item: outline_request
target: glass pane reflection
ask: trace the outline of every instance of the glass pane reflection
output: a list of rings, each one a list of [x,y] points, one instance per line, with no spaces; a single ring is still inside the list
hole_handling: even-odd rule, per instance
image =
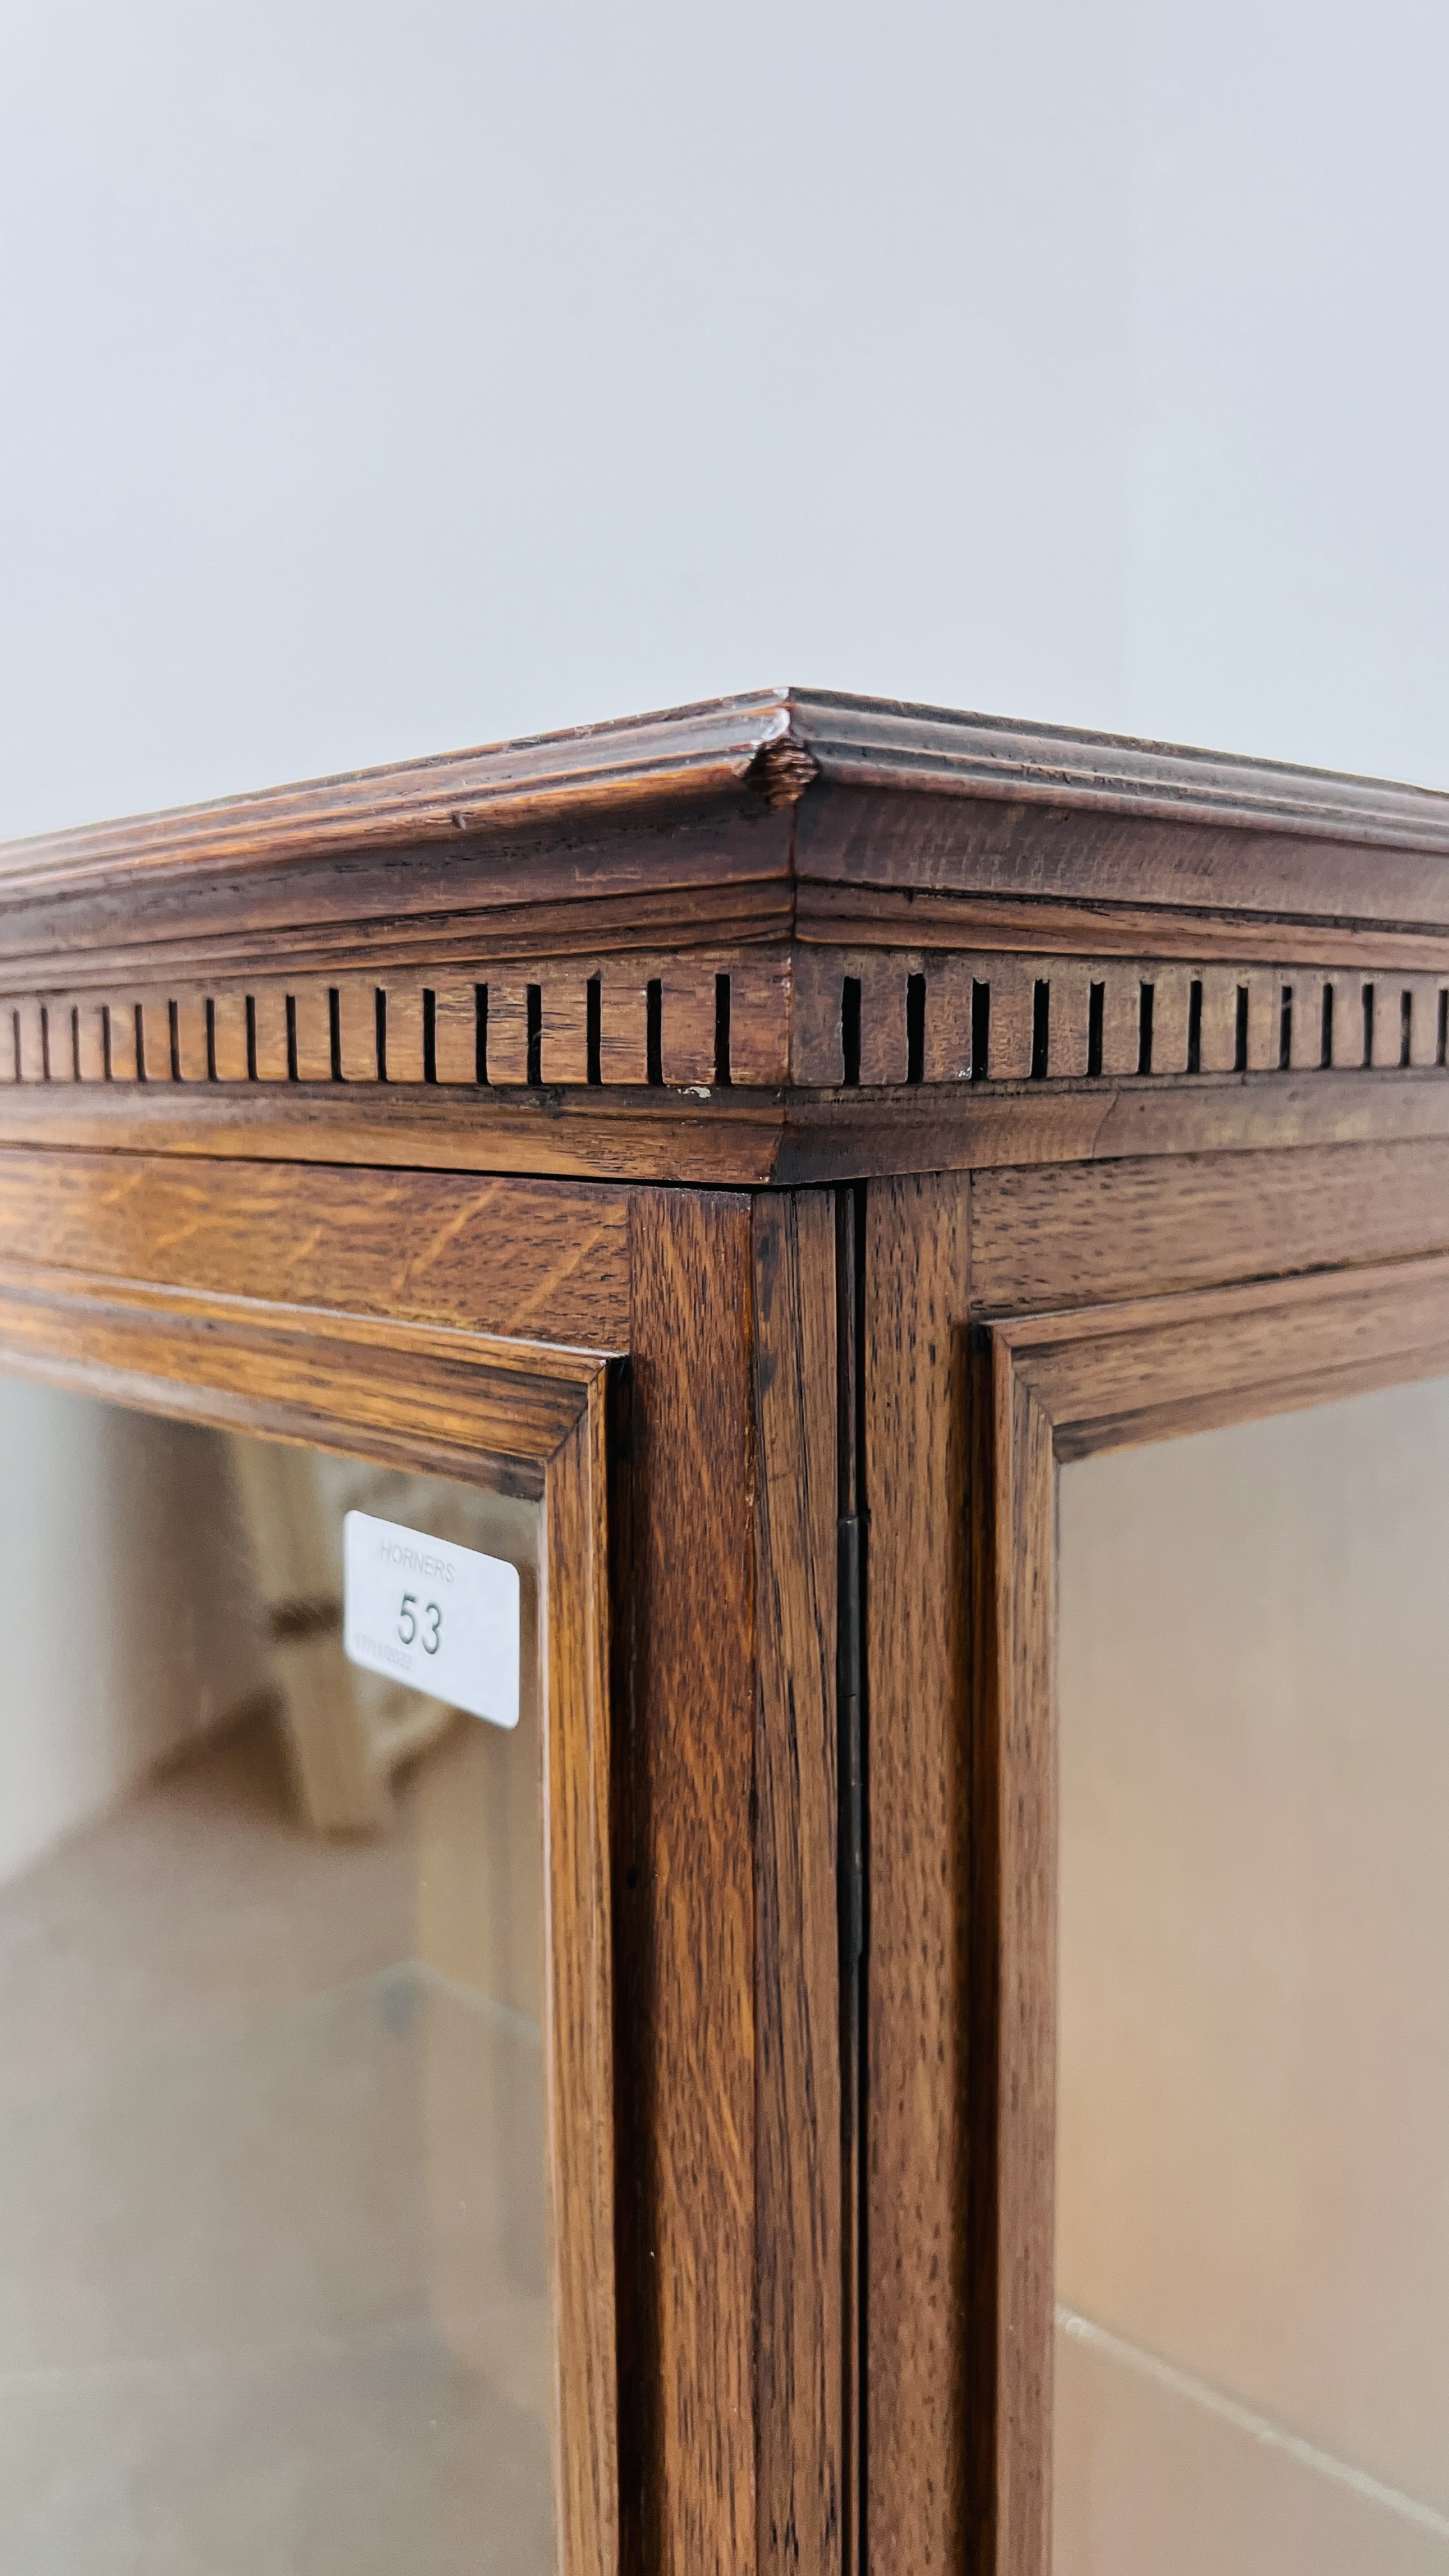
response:
[[[1063,1468],[1060,1498],[1061,1891],[1054,2569],[1073,2576],[1425,2576],[1449,2568],[1449,1732],[1445,1723],[1443,1613],[1449,1541],[1449,1384],[1404,1389]]]
[[[6,1453],[28,1461],[0,1504],[0,2234],[0,2564],[38,2576],[112,2576],[116,2569],[286,2576],[539,2575],[553,2566],[543,2148],[541,1807],[536,1648],[536,1515],[531,1505],[270,1444],[250,1444],[5,1382],[0,1407]],[[524,1636],[522,1723],[511,1735],[354,1672],[339,1638],[341,1514],[352,1505],[520,1566]]]

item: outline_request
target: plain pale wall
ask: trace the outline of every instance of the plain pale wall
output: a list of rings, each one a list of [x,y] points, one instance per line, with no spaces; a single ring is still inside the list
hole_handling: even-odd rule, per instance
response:
[[[190,0],[7,0],[0,33],[0,836],[787,679],[885,692],[1449,783],[1449,524],[1442,506],[1449,17],[1437,0],[875,0],[739,0],[731,9],[571,0],[257,0],[232,11]]]
[[[82,1821],[110,1806],[133,1782],[185,1742],[233,1713],[265,1678],[240,1520],[218,1439],[198,1427],[144,1417],[42,1386],[0,1379],[0,1883]]]
[[[879,691],[1449,783],[1449,533],[1441,501],[1449,344],[1443,327],[1449,14],[1431,0],[1012,0],[580,6],[580,0],[255,0],[236,10],[187,0],[9,0],[0,16],[0,837],[787,679]],[[169,1433],[134,1429],[124,1467],[107,1426],[0,1384],[0,1482],[40,1455],[120,1535],[136,1461],[165,1462]],[[0,1562],[0,1696],[15,1851],[56,1826],[59,1770],[20,1746],[74,1744],[75,1691],[43,1685],[17,1645],[16,1561]],[[160,1664],[135,1629],[88,1625],[99,1782],[150,1758]],[[56,1568],[45,1606],[62,1627],[76,1604],[75,1574]]]

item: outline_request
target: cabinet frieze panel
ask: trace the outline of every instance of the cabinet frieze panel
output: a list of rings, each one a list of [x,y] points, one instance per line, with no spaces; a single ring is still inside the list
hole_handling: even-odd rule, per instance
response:
[[[247,985],[20,996],[0,1001],[0,1081],[11,1083],[410,1084],[507,1089],[629,1086],[713,1092],[724,1087],[815,1090],[1374,1070],[1444,1070],[1449,1056],[1449,975],[1256,962],[868,949],[763,953],[474,963],[433,975],[255,978]]]

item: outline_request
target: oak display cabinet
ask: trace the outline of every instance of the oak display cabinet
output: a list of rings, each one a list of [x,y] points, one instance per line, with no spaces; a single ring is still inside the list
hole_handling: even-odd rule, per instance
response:
[[[1,2533],[28,2568],[195,2564],[294,2571],[1054,2576],[1449,2568],[1449,2247],[1439,2182],[1449,2130],[1441,1592],[1449,1480],[1449,801],[1425,791],[843,696],[763,694],[10,846],[0,857],[0,1357],[121,1473],[178,1623],[143,1772],[0,1885]],[[453,1549],[517,1571],[515,1725],[349,1661],[342,1532],[359,1511],[435,1572]],[[34,1666],[0,1657],[13,1726]]]

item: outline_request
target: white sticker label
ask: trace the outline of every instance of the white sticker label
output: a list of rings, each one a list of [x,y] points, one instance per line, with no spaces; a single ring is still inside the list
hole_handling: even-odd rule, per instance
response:
[[[350,1661],[507,1729],[518,1725],[520,1699],[520,1581],[511,1563],[351,1510],[344,1517],[344,1648]]]

